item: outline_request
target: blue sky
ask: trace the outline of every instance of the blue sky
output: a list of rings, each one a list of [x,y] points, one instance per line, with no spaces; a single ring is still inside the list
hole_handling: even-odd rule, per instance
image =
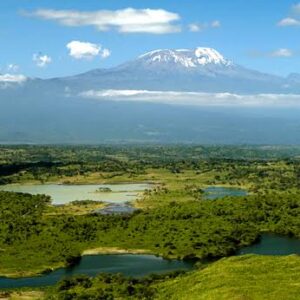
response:
[[[300,72],[300,5],[294,1],[254,0],[250,1],[238,0],[225,1],[215,0],[206,1],[198,0],[177,1],[139,0],[134,1],[122,0],[10,0],[0,2],[0,36],[1,48],[0,61],[1,73],[24,74],[28,76],[45,78],[75,74],[95,68],[109,67],[122,63],[150,50],[164,48],[194,48],[201,46],[214,48],[226,57],[241,65],[262,71],[282,75],[286,75],[293,72]],[[151,18],[143,17],[144,9],[150,9]]]

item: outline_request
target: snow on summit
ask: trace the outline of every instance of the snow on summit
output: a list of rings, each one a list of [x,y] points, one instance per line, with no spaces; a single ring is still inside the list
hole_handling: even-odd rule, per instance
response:
[[[207,64],[211,63],[216,64],[224,64],[226,65],[230,63],[230,62],[225,59],[219,52],[214,49],[210,48],[206,48],[200,47],[195,50],[195,55],[199,64]]]
[[[187,68],[194,68],[198,66],[202,66],[210,64],[227,66],[231,64],[231,62],[224,58],[219,52],[211,48],[199,47],[193,50],[187,49],[176,49],[178,50],[163,49],[155,50],[147,53],[140,56],[139,59],[142,59],[148,63],[173,63],[181,65]]]

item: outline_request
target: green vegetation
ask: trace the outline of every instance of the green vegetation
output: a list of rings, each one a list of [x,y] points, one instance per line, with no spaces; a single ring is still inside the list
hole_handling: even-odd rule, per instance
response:
[[[235,147],[225,146],[221,147],[215,146],[151,146],[147,147],[123,146],[105,146],[91,147],[53,146],[1,146],[0,151],[0,179],[2,184],[20,182],[41,182],[88,183],[99,182],[106,183],[121,182],[158,181],[169,183],[169,179],[182,181],[191,179],[194,181],[209,185],[214,184],[249,186],[255,188],[261,188],[284,189],[288,187],[298,187],[298,180],[300,172],[300,147]]]
[[[191,299],[196,300],[237,300],[244,299],[255,300],[272,299],[285,300],[283,299],[295,300],[299,300],[300,290],[299,278],[300,272],[300,258],[296,256],[278,257],[267,256],[267,257],[248,255],[241,257],[234,257],[220,260],[203,270],[190,273],[155,285],[157,291],[156,296],[152,299],[162,300],[166,299],[175,300],[187,300]]]
[[[167,275],[159,276],[151,276],[141,279],[136,279],[126,278],[120,275],[99,274],[94,280],[85,276],[78,276],[68,279],[63,280],[53,288],[49,289],[45,295],[45,299],[58,299],[62,300],[73,299],[142,299],[164,300],[166,299],[175,300],[234,300],[247,299],[251,300],[274,299],[282,299],[298,300],[300,292],[299,278],[300,272],[300,258],[296,256],[279,257],[246,255],[244,256],[222,259],[199,270],[186,273],[175,272]]]
[[[76,200],[64,205],[54,206],[48,206],[45,215],[81,215],[88,214],[95,210],[104,208],[106,205],[105,203],[100,201],[86,200]]]
[[[63,265],[72,264],[85,249],[101,247],[116,247],[126,249],[147,249],[154,253],[171,258],[186,258],[213,259],[233,254],[239,248],[252,243],[258,238],[259,232],[265,230],[278,233],[292,235],[300,237],[299,217],[300,213],[300,194],[267,194],[234,199],[228,198],[215,201],[195,201],[180,203],[175,202],[165,206],[145,211],[138,211],[129,216],[75,215],[50,215],[44,213],[42,219],[39,214],[42,208],[46,213],[45,196],[34,196],[11,193],[0,192],[0,204],[2,199],[5,213],[2,217],[1,242],[0,270],[2,274],[21,275]],[[42,200],[43,205],[34,205],[35,209],[31,209],[33,201]]]
[[[239,147],[211,147],[189,146],[151,147],[68,147],[2,146],[0,150],[0,183],[35,183],[39,182],[78,183],[152,182],[155,186],[133,204],[140,209],[129,215],[106,215],[90,214],[94,209],[101,208],[104,204],[91,201],[81,201],[58,207],[52,207],[49,197],[42,195],[35,196],[0,191],[0,274],[8,276],[26,276],[40,273],[62,266],[75,264],[86,249],[131,249],[136,252],[142,249],[164,257],[184,259],[195,258],[201,261],[200,266],[206,261],[212,261],[234,254],[237,250],[258,240],[260,233],[266,231],[300,238],[300,158],[300,148]],[[284,268],[300,273],[295,265],[299,262],[297,257],[280,258],[247,256],[220,260],[202,270],[170,278],[127,279],[121,276],[102,275],[94,279],[82,277],[65,280],[51,290],[50,299],[80,299],[263,299],[267,298],[295,299],[293,292],[281,298],[293,284],[296,292],[300,281],[294,275],[284,275]],[[203,190],[209,186],[227,186],[245,188],[250,192],[247,197],[231,197],[210,201],[204,199]],[[252,288],[256,279],[262,281],[270,278],[270,284],[261,283]],[[276,281],[282,278],[282,293]],[[278,273],[273,272],[272,262],[278,269]],[[184,298],[187,290],[191,290],[188,295],[194,298]],[[271,287],[277,284],[273,294]],[[225,280],[221,283],[223,273]],[[177,288],[183,290],[182,295]]]
[[[8,292],[0,294],[7,299],[33,299],[58,300],[81,299],[100,300],[117,299],[130,300],[128,299],[161,300],[169,299],[174,300],[238,300],[242,299],[257,300],[271,299],[286,300],[298,300],[300,292],[299,278],[300,274],[300,258],[296,255],[280,257],[247,255],[236,257],[226,258],[205,266],[198,270],[186,273],[176,272],[164,275],[155,275],[140,279],[125,278],[121,275],[100,274],[94,279],[83,276],[76,276],[62,280],[56,286],[39,291],[28,291],[24,290]]]
[[[142,299],[149,300],[153,299],[155,290],[150,286],[152,281],[151,279],[128,279],[121,275],[100,274],[94,279],[89,278],[86,276],[76,276],[63,280],[59,283],[57,285],[55,290],[52,289],[46,299],[93,299]]]
[[[97,189],[96,192],[103,193],[108,193],[113,191],[109,188],[107,187],[106,187],[101,187]]]

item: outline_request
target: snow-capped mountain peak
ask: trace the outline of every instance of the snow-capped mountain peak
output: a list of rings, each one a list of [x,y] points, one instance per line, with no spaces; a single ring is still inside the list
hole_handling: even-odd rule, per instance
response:
[[[233,64],[229,60],[225,59],[219,52],[211,48],[200,47],[193,50],[189,49],[176,49],[178,50],[163,49],[155,50],[142,55],[138,58],[148,64],[160,63],[164,63],[175,64],[188,68],[195,68],[199,66],[204,66],[209,64],[226,66]]]
[[[200,47],[195,50],[195,55],[199,64],[203,64],[203,65],[211,63],[216,64],[222,64],[226,65],[231,64],[231,62],[225,59],[219,52],[214,49],[210,48],[209,48]]]

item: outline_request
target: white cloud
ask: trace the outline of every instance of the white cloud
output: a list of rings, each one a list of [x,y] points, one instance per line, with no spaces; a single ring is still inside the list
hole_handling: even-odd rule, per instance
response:
[[[300,20],[295,19],[295,18],[288,17],[283,19],[278,22],[278,26],[284,27],[291,26],[300,26]]]
[[[23,75],[4,74],[0,75],[0,82],[11,83],[21,83],[27,80],[27,79],[28,78]]]
[[[195,23],[192,23],[188,25],[190,33],[191,32],[198,32],[202,31],[203,27],[199,24]]]
[[[24,13],[26,16],[37,17],[42,19],[55,21],[63,25],[72,27],[79,26],[92,26],[101,31],[106,31],[114,29],[123,33],[143,33],[162,34],[179,32],[181,30],[179,25],[173,23],[181,19],[177,13],[170,12],[163,9],[141,9],[125,8],[127,9],[113,10],[83,11],[69,10],[62,10],[40,9],[30,13]]]
[[[283,19],[279,21],[277,25],[282,27],[293,26],[300,26],[300,17],[299,19],[300,11],[300,3],[296,4],[291,7],[291,13],[288,17],[284,18]]]
[[[111,51],[108,49],[104,48],[102,51],[102,55],[101,53],[102,58],[106,58],[110,56],[111,55]]]
[[[221,22],[217,20],[216,20],[212,22],[211,25],[212,28],[217,28],[221,27]]]
[[[13,86],[17,84],[20,84],[24,83],[27,79],[28,78],[23,75],[19,74],[12,74],[6,73],[8,74],[1,74],[0,77],[0,89],[5,89]]]
[[[271,106],[286,107],[292,107],[296,106],[300,107],[300,95],[286,94],[268,94],[246,95],[242,95],[227,93],[212,93],[190,92],[164,91],[133,90],[98,90],[100,91],[90,90],[80,94],[81,97],[105,101],[127,101],[161,103],[177,105],[209,106],[222,106],[267,107]]]
[[[33,54],[33,58],[32,58],[34,62],[35,62],[38,67],[45,67],[52,62],[52,58],[50,56],[39,53],[37,54]]]
[[[209,23],[192,23],[188,25],[189,31],[192,32],[198,32],[211,28],[217,28],[221,27],[221,22],[217,20],[216,20]]]
[[[13,72],[14,73],[19,71],[19,66],[15,64],[8,64],[7,67],[7,71],[9,72]]]
[[[110,50],[102,47],[101,45],[87,42],[75,41],[70,41],[66,46],[69,50],[69,55],[74,58],[77,59],[93,59],[93,58],[98,56],[102,58],[106,58],[110,56],[111,54]]]
[[[271,53],[271,56],[276,57],[289,57],[293,56],[293,52],[291,50],[284,48],[280,48],[282,49],[279,49]]]

